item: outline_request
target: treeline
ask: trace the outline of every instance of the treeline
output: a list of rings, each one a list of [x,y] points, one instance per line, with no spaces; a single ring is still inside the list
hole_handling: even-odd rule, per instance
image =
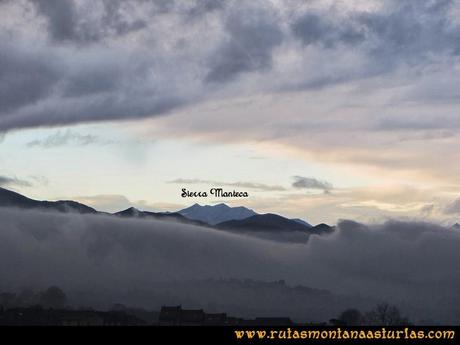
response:
[[[398,308],[396,306],[386,303],[382,303],[370,310],[362,313],[360,310],[351,308],[343,311],[336,319],[331,319],[330,323],[335,325],[358,326],[362,326],[366,325],[373,326],[394,326],[409,325],[411,324],[408,318],[402,315]]]
[[[47,308],[61,309],[67,307],[67,297],[63,290],[56,286],[52,286],[43,291],[35,292],[31,290],[23,290],[19,293],[5,292],[0,293],[0,308],[4,309],[17,308],[23,308],[33,306],[40,306]]]
[[[382,303],[369,310],[364,312],[355,308],[349,308],[340,313],[336,318],[330,319],[328,323],[317,322],[314,324],[326,324],[350,326],[364,326],[368,325],[387,326],[410,325],[411,323],[407,317],[403,315],[396,306],[386,303]],[[35,292],[31,290],[23,290],[19,293],[5,292],[0,292],[0,310],[6,310],[16,308],[26,308],[39,306],[43,308],[54,309],[65,309],[69,310],[74,309],[68,303],[66,294],[62,289],[56,286],[52,286],[42,291]],[[158,311],[148,311],[141,308],[128,308],[121,304],[114,304],[111,311],[122,311],[140,318],[150,323],[154,323],[158,317]],[[284,281],[278,281],[266,285],[270,287],[285,287]],[[314,290],[308,290],[309,294],[313,292],[319,293]],[[253,281],[244,283],[251,285]],[[329,294],[325,293],[326,297]]]

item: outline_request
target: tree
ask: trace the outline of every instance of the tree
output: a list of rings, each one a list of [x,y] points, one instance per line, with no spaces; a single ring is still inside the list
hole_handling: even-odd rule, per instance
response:
[[[346,325],[351,326],[361,325],[363,321],[363,316],[361,312],[359,310],[355,309],[348,309],[344,311],[343,311],[338,318],[340,320]]]
[[[56,286],[51,286],[45,291],[41,294],[40,299],[41,304],[45,307],[58,309],[64,307],[66,303],[67,297],[66,299],[66,294],[60,288]]]
[[[30,306],[39,304],[40,298],[40,294],[37,293],[29,289],[24,289],[18,294],[17,298],[17,302],[18,306],[23,307],[28,307]]]
[[[7,309],[12,307],[15,305],[16,295],[17,294],[4,292],[5,293],[0,293],[0,307]]]
[[[378,305],[372,310],[366,313],[365,320],[366,324],[372,325],[387,326],[406,325],[410,323],[407,318],[402,316],[399,310],[396,306],[390,305],[387,303],[383,303]]]

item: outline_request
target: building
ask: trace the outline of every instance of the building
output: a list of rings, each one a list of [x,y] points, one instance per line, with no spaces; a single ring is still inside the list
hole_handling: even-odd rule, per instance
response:
[[[31,307],[27,308],[16,308],[0,311],[0,326],[124,326],[145,325],[146,322],[132,315],[118,311],[111,311],[107,312],[88,310],[52,309],[45,309],[41,307]]]
[[[283,317],[276,317],[272,318],[268,317],[261,317],[249,320],[240,318],[231,317],[224,313],[205,313],[202,309],[194,310],[182,309],[182,306],[162,306],[159,317],[159,326],[224,326],[245,325],[284,326],[295,324],[289,318]]]

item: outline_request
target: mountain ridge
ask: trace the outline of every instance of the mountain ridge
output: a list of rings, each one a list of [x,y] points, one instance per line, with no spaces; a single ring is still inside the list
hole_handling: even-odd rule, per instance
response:
[[[322,223],[315,226],[312,226],[306,222],[300,219],[290,219],[274,213],[259,214],[252,210],[242,206],[236,207],[231,207],[223,203],[215,205],[203,205],[195,204],[185,209],[174,212],[160,212],[142,211],[132,207],[113,213],[100,212],[93,208],[72,200],[45,201],[35,200],[13,191],[0,187],[0,207],[14,207],[25,209],[52,210],[65,213],[69,212],[85,214],[100,214],[126,218],[140,218],[153,219],[165,221],[172,221],[180,223],[205,227],[209,227],[214,229],[251,234],[262,233],[280,234],[285,233],[300,233],[308,235],[315,234],[323,234],[332,232],[334,228]],[[201,217],[194,217],[204,219],[211,219],[211,223],[198,219],[189,218],[191,211],[197,211]],[[223,221],[217,221],[221,219],[228,219]]]
[[[258,214],[242,220],[233,220],[220,223],[215,225],[217,228],[225,230],[253,231],[258,232],[299,232],[307,234],[321,234],[331,232],[333,228],[323,223],[313,227],[304,224],[293,219],[289,219],[279,215],[271,213],[265,214]]]
[[[180,223],[195,225],[202,226],[209,226],[209,224],[200,221],[194,220],[189,219],[176,212],[159,212],[143,211],[139,210],[134,207],[129,207],[129,208],[112,214],[116,216],[128,218],[127,217],[131,218],[133,217],[140,218],[148,218],[160,220],[173,220]]]
[[[86,213],[95,214],[99,212],[93,208],[78,202],[70,200],[46,201],[35,200],[13,191],[0,187],[0,207],[15,207],[27,209],[40,209],[55,210],[61,212],[76,212],[84,214]]]
[[[236,207],[231,207],[223,203],[215,205],[201,205],[196,203],[191,206],[178,211],[176,212],[187,218],[194,220],[198,220],[207,223],[211,225],[215,225],[224,221],[231,220],[237,220],[247,218],[251,216],[258,214],[251,209],[242,206]]]
[[[187,218],[204,222],[214,226],[221,223],[234,220],[237,221],[243,220],[256,215],[261,215],[253,210],[243,206],[231,207],[224,203],[220,203],[216,205],[201,205],[197,203],[191,206],[178,211],[177,212]],[[308,227],[312,227],[312,225],[300,218],[294,218],[289,220],[291,220]]]

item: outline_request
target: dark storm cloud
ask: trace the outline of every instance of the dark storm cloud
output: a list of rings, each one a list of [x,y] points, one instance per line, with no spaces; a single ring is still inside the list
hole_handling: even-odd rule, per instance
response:
[[[36,5],[39,13],[47,19],[49,33],[52,38],[59,41],[66,40],[75,39],[76,35],[77,14],[75,12],[75,5],[73,0],[32,0]]]
[[[17,177],[13,177],[1,176],[0,174],[0,187],[16,187],[14,186],[23,187],[29,187],[33,185],[28,181],[16,178]]]
[[[176,87],[180,81],[180,76],[169,76],[169,85],[162,86],[164,75],[154,75],[150,73],[157,59],[146,52],[140,52],[133,62],[128,54],[105,51],[87,54],[81,51],[67,52],[53,48],[48,49],[20,48],[7,44],[8,49],[1,50],[0,59],[3,63],[0,68],[1,81],[0,86],[0,96],[4,99],[0,106],[0,131],[16,128],[65,124],[89,121],[134,118],[162,114],[184,103],[185,99],[180,95]]]
[[[286,190],[284,187],[276,185],[269,185],[261,183],[249,182],[240,181],[238,182],[228,182],[211,180],[197,179],[186,179],[180,178],[168,182],[168,183],[181,184],[199,184],[210,185],[215,187],[224,186],[228,186],[238,188],[245,188],[254,190],[265,191],[282,191]]]
[[[430,63],[440,55],[456,56],[460,53],[459,48],[460,28],[459,23],[454,21],[451,12],[457,6],[452,0],[432,1],[419,1],[415,0],[405,1],[382,1],[382,8],[377,11],[348,11],[344,14],[336,13],[330,9],[313,11],[309,10],[295,19],[291,25],[291,30],[296,38],[306,46],[331,50],[340,48],[360,53],[362,67],[356,70],[347,70],[339,74],[301,83],[297,88],[305,89],[320,88],[352,80],[390,73],[402,65],[406,67],[412,67]]]
[[[24,6],[10,1],[0,3],[2,16],[15,18],[10,21],[3,21],[0,42],[0,131],[25,127],[48,126],[83,122],[138,118],[165,114],[179,107],[213,99],[216,89],[231,93],[229,97],[238,96],[238,90],[248,88],[251,93],[324,88],[349,81],[393,72],[399,67],[429,66],[430,62],[458,56],[459,50],[460,25],[454,20],[457,4],[452,1],[384,1],[378,10],[363,12],[354,8],[341,12],[333,8],[296,6],[296,2],[278,3],[259,1],[244,3],[229,1],[143,1],[29,0],[30,8],[19,17],[20,11],[10,11],[14,7]],[[289,71],[281,65],[293,57],[304,69]],[[330,64],[331,51],[337,54],[337,62]],[[243,75],[248,78],[242,88],[238,87]],[[230,84],[237,87],[224,88]]]
[[[74,42],[80,44],[87,44],[96,43],[107,38],[114,38],[123,36],[130,33],[146,29],[154,16],[175,13],[184,16],[184,19],[197,19],[206,14],[224,8],[225,0],[199,0],[185,2],[181,1],[147,0],[106,0],[84,3],[77,6],[79,2],[74,0],[31,0],[35,5],[38,15],[43,17],[47,21],[48,32],[51,39],[58,42]],[[100,11],[100,16],[90,18],[87,14],[92,11]]]
[[[308,11],[293,22],[291,28],[294,33],[305,45],[318,44],[330,49],[337,44],[349,45],[364,44],[363,49],[376,58],[395,60],[405,57],[413,61],[425,58],[427,53],[445,51],[452,54],[457,52],[460,30],[458,24],[453,23],[447,14],[454,4],[452,0],[432,1],[419,1],[415,0],[403,1],[390,0],[382,3],[382,9],[374,12],[365,12],[351,11],[343,16],[337,13],[332,16],[325,10],[316,12]]]
[[[240,73],[247,72],[257,71],[268,69],[271,65],[273,49],[282,42],[283,35],[275,19],[271,18],[269,13],[252,11],[237,13],[229,17],[225,24],[225,31],[227,36],[222,44],[213,55],[210,61],[211,68],[206,77],[207,82],[225,82],[237,77]]]
[[[421,1],[412,0],[408,1],[390,1],[386,3],[382,11],[374,13],[364,13],[357,16],[356,20],[363,25],[366,30],[370,44],[372,53],[383,58],[393,55],[393,59],[404,57],[409,62],[415,62],[420,59],[427,58],[427,54],[443,51],[456,54],[457,41],[460,33],[458,24],[454,24],[448,17],[448,10],[452,8],[453,4],[452,0],[430,1]]]
[[[0,34],[0,122],[2,115],[21,107],[31,104],[47,97],[52,93],[53,87],[59,79],[62,72],[58,64],[53,64],[48,61],[56,59],[53,55],[30,47],[16,45],[3,39]]]
[[[143,29],[147,26],[146,19],[132,17],[134,6],[140,6],[144,3],[140,0],[136,0],[128,2],[117,0],[104,0],[99,3],[95,2],[91,4],[87,5],[87,11],[95,10],[100,5],[102,14],[96,22],[91,22],[76,6],[76,1],[72,0],[30,0],[36,5],[37,13],[46,19],[49,35],[51,39],[58,42],[72,41],[78,43],[93,43],[108,37],[121,36],[131,32]]]
[[[322,190],[326,192],[329,192],[332,188],[333,190],[333,185],[330,183],[326,181],[322,181],[311,177],[293,176],[294,183],[293,181],[292,186],[293,187],[297,189],[315,189]]]
[[[123,0],[104,0],[103,3],[104,10],[104,14],[101,27],[110,28],[115,35],[122,35],[145,28],[147,25],[147,19],[142,19],[136,18],[129,20],[123,13],[132,10],[133,5],[134,6],[140,5],[142,2],[140,1],[132,3],[129,3]]]
[[[159,298],[154,287],[157,282],[174,282],[190,279],[225,278],[252,279],[268,281],[283,279],[290,285],[300,284],[335,291],[341,294],[356,294],[386,300],[398,305],[415,320],[429,317],[440,322],[458,322],[460,300],[458,294],[460,283],[459,259],[460,233],[429,223],[391,222],[380,225],[366,225],[348,221],[339,223],[337,231],[328,237],[312,236],[308,244],[295,244],[279,243],[182,224],[101,216],[45,213],[0,209],[0,270],[2,274],[0,289],[19,287],[44,288],[56,283],[69,293],[77,291],[95,294],[101,292],[97,298],[101,300],[132,303],[136,296],[126,291],[151,291],[135,302],[140,306],[145,306],[154,298]],[[249,303],[255,308],[264,307],[263,302],[249,301],[243,296],[235,298],[230,293],[217,296],[221,302],[235,305]],[[213,297],[213,286],[210,282],[201,284],[208,291],[199,298],[199,307],[206,307]],[[183,292],[188,296],[196,294],[193,288]],[[293,306],[284,310],[288,315],[297,308]],[[160,303],[170,300],[165,295]]]
[[[189,10],[188,9],[188,14],[192,19],[201,18],[199,17],[210,12],[212,12],[223,9],[225,6],[226,0],[203,0],[199,1],[191,2],[193,4]]]
[[[345,19],[342,23],[337,24],[330,22],[325,13],[320,14],[312,12],[308,12],[293,23],[292,28],[294,35],[300,39],[304,45],[318,44],[327,48],[332,48],[337,44],[355,45],[361,43],[365,38],[364,33],[359,28],[359,26],[355,27],[350,23],[346,23]]]

